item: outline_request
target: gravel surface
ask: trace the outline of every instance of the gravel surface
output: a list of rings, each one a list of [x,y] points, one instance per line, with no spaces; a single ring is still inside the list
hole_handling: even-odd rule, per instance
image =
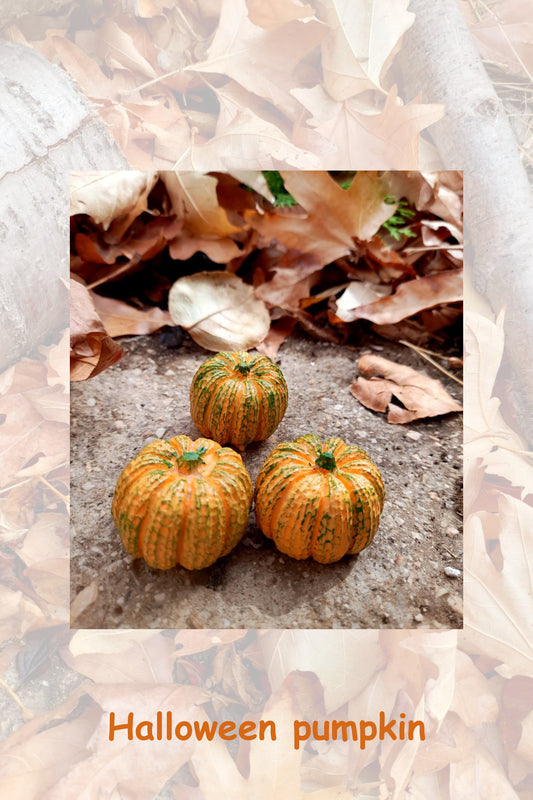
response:
[[[381,469],[388,497],[374,542],[363,552],[330,565],[294,560],[278,552],[256,527],[253,512],[243,541],[227,556],[205,570],[191,572],[179,567],[166,571],[156,571],[125,553],[109,511],[116,481],[124,466],[151,440],[185,433],[194,439],[200,435],[189,416],[189,389],[194,373],[209,354],[187,338],[177,350],[167,347],[158,334],[123,340],[124,356],[116,365],[88,381],[71,385],[71,477],[73,524],[71,555],[72,628],[462,628],[462,415],[454,414],[401,426],[388,424],[385,416],[366,409],[350,394],[349,386],[357,374],[357,357],[367,351],[414,367],[441,381],[455,398],[461,401],[459,385],[438,373],[407,348],[380,340],[368,340],[363,348],[322,343],[298,335],[286,341],[277,359],[289,386],[289,405],[284,419],[270,440],[250,446],[243,457],[253,481],[274,444],[314,431],[324,438],[338,435],[348,443],[361,445]]]

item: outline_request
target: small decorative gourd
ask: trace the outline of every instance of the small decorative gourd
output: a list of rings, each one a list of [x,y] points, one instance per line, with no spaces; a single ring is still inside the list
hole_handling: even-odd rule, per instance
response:
[[[258,525],[264,534],[273,541],[280,551],[296,559],[312,558],[321,563],[335,562],[345,555],[359,552],[370,544],[377,530],[385,496],[384,486],[379,469],[359,447],[347,445],[339,438],[329,438],[322,444],[318,436],[311,434],[277,445],[264,462],[257,478],[255,492],[255,512]]]
[[[259,354],[253,355],[245,351],[221,352],[209,358],[200,366],[193,379],[190,391],[191,417],[203,435],[224,444],[231,444],[243,451],[251,442],[265,440],[274,432],[284,415],[288,400],[288,389],[281,370],[266,356]]]
[[[208,566],[231,551],[241,538],[247,525],[253,492],[252,482],[240,455],[230,448],[224,448],[216,442],[203,438],[193,441],[187,436],[181,435],[167,440],[157,440],[145,446],[123,471],[118,480],[112,505],[112,513],[125,548],[132,556],[144,558],[149,566],[163,570],[179,565],[189,569],[200,569]]]

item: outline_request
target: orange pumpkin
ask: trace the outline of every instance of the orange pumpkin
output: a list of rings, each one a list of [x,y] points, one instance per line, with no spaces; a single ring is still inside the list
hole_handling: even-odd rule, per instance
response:
[[[208,566],[231,551],[241,538],[247,525],[253,490],[251,479],[239,454],[209,439],[201,438],[194,441],[182,434],[169,440],[157,440],[145,446],[123,471],[118,480],[112,504],[112,514],[125,548],[132,556],[144,558],[149,566],[159,569],[169,569],[177,564],[189,569],[200,569]]]
[[[259,354],[253,355],[245,351],[232,352],[220,352],[206,360],[200,367],[194,376],[190,391],[191,416],[202,434],[223,444],[231,444],[243,451],[250,442],[264,440],[274,432],[284,415],[288,400],[288,389],[281,370],[267,357]]]
[[[380,471],[363,450],[356,446],[347,445],[339,438],[329,438],[322,444],[318,436],[311,434],[278,445],[270,454],[264,463],[257,478],[255,492],[255,512],[258,525],[264,534],[273,540],[280,551],[296,559],[312,558],[321,563],[335,562],[347,554],[357,553],[370,544],[377,530],[384,502],[385,492]]]

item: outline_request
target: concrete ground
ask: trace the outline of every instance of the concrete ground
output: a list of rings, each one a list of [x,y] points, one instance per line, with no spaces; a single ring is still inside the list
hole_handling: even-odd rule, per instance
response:
[[[418,421],[408,426],[388,424],[385,416],[366,409],[350,394],[349,386],[357,374],[356,361],[361,352],[374,352],[439,377],[453,396],[460,401],[459,385],[436,372],[407,348],[378,339],[365,341],[364,349],[317,342],[300,335],[286,341],[277,358],[289,386],[289,405],[284,419],[270,440],[250,446],[243,457],[253,480],[274,445],[311,431],[362,446],[381,469],[387,494],[381,525],[372,544],[363,552],[330,565],[294,560],[278,552],[257,528],[252,512],[246,535],[233,552],[210,567],[193,573],[179,567],[166,571],[156,571],[125,553],[112,519],[110,507],[117,478],[128,461],[150,440],[184,433],[194,439],[200,435],[190,418],[188,397],[192,376],[209,354],[186,337],[181,347],[170,350],[157,334],[123,340],[124,356],[116,365],[88,381],[71,385],[71,476],[73,525],[71,557],[72,628],[458,628],[462,626],[462,414]]]

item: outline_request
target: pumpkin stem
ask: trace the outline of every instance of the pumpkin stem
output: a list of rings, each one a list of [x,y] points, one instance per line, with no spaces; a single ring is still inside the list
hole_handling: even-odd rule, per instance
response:
[[[235,365],[235,369],[241,374],[245,376],[248,375],[248,374],[251,369],[253,365],[251,362],[247,363],[243,361],[240,361],[239,363]]]
[[[315,462],[318,467],[326,469],[332,472],[336,465],[335,457],[331,451],[327,451],[320,453]]]
[[[182,454],[177,460],[178,466],[181,466],[193,468],[200,463],[204,463],[202,456],[206,452],[207,448],[201,444],[196,451],[187,451]]]

